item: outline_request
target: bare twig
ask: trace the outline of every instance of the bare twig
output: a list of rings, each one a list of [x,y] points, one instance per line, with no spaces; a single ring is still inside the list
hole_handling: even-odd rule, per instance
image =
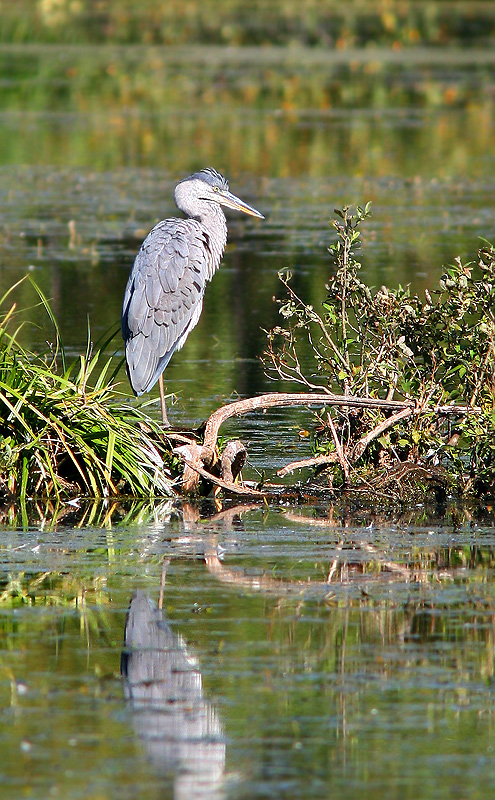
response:
[[[337,454],[334,452],[327,455],[322,455],[315,457],[298,461],[291,462],[276,472],[278,476],[283,477],[297,469],[302,469],[307,467],[318,466],[333,463],[338,460]]]
[[[410,416],[414,413],[414,409],[410,408],[405,408],[383,421],[371,431],[359,440],[353,448],[352,457],[353,462],[360,458],[369,444],[398,422]]]
[[[344,368],[348,369],[348,365],[337,346],[330,335],[327,327],[321,317],[311,308],[297,295],[289,284],[289,283],[282,279],[282,282],[286,287],[292,299],[300,305],[310,316],[312,321],[318,325],[325,339],[332,350],[335,356]]]
[[[328,424],[331,432],[335,447],[336,453],[346,481],[349,479],[349,467],[346,456],[340,441],[338,437],[336,429],[330,413],[328,413],[327,416]]]

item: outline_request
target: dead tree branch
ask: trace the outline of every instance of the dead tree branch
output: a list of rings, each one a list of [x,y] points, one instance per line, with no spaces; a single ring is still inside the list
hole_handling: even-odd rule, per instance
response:
[[[406,408],[414,409],[416,404],[412,401],[399,401],[337,395],[330,393],[268,393],[263,395],[234,402],[218,409],[210,416],[206,424],[203,448],[214,453],[220,427],[229,418],[264,409],[272,408],[320,405],[343,406],[359,408],[380,408],[386,410],[400,410]]]
[[[410,408],[405,408],[383,421],[371,431],[359,440],[354,447],[352,455],[352,460],[355,461],[362,456],[366,448],[370,443],[396,424],[400,421],[409,417],[414,413],[414,409]]]
[[[194,453],[194,458],[191,458],[190,445],[186,445],[174,449],[183,459],[188,470],[184,469],[183,484],[183,490],[189,493],[197,490],[198,481],[193,478],[194,474],[198,475],[215,485],[231,493],[238,495],[263,498],[265,494],[253,488],[228,482],[218,477],[213,475],[201,466],[198,462],[198,453]]]
[[[429,411],[439,416],[478,413],[479,409],[456,405],[436,406],[429,409],[421,407],[412,400],[397,400],[334,394],[329,392],[312,393],[270,393],[233,402],[216,410],[207,420],[204,433],[204,442],[202,446],[192,440],[174,450],[183,458],[185,465],[183,483],[183,491],[190,492],[197,490],[200,476],[210,481],[217,486],[236,494],[254,497],[264,497],[265,493],[233,483],[247,455],[241,442],[233,443],[220,464],[222,473],[221,477],[212,473],[211,469],[218,460],[216,452],[219,429],[224,422],[232,417],[270,408],[292,407],[327,406],[389,410],[395,412],[366,435],[355,445],[352,455],[352,462],[362,455],[368,444],[402,419]],[[278,472],[281,477],[294,469],[338,461],[347,467],[346,456],[333,431],[337,452],[329,455],[291,463]]]
[[[282,477],[296,470],[314,466],[322,466],[327,464],[334,463],[338,460],[337,453],[331,453],[328,455],[322,455],[298,461],[291,462],[276,472],[278,476]]]

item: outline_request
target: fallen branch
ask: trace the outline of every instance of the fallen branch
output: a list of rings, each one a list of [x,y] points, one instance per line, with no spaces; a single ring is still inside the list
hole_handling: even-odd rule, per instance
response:
[[[435,406],[430,409],[419,408],[415,402],[411,400],[401,401],[367,397],[359,397],[339,395],[327,392],[323,393],[270,393],[251,398],[233,402],[216,410],[209,418],[206,423],[203,446],[205,463],[213,457],[220,427],[229,418],[264,409],[272,408],[319,405],[390,410],[397,412],[408,409],[410,414],[423,413],[428,410],[440,416],[453,415],[466,415],[470,413],[479,413],[479,409],[455,405]]]
[[[264,498],[265,494],[255,489],[225,481],[218,477],[213,475],[201,466],[195,461],[189,459],[185,451],[189,449],[189,445],[174,449],[183,459],[187,467],[193,472],[204,478],[213,484],[237,495]],[[183,486],[187,492],[195,491],[198,485],[189,480],[190,474],[184,473]]]
[[[204,436],[204,450],[214,453],[220,427],[229,418],[264,409],[271,408],[319,405],[326,405],[362,408],[375,408],[388,409],[397,411],[406,408],[415,409],[415,403],[411,401],[399,401],[345,396],[321,392],[323,393],[270,393],[251,398],[233,402],[216,410],[207,421]]]
[[[401,401],[385,399],[323,393],[271,393],[234,402],[216,410],[206,421],[203,446],[181,434],[173,437],[187,443],[173,449],[183,458],[185,464],[182,485],[184,493],[193,493],[197,491],[200,477],[234,494],[255,497],[265,497],[266,493],[233,482],[245,462],[246,450],[240,441],[230,443],[226,448],[219,463],[216,448],[220,426],[229,418],[268,408],[318,405],[389,410],[395,412],[366,435],[355,445],[352,455],[352,463],[361,456],[369,443],[398,422],[410,416],[431,411],[439,415],[464,415],[480,411],[466,406],[438,406],[428,409],[419,406],[411,400]],[[345,454],[337,439],[335,428],[333,434],[337,452],[290,463],[276,473],[281,477],[296,469],[338,462],[348,470]]]

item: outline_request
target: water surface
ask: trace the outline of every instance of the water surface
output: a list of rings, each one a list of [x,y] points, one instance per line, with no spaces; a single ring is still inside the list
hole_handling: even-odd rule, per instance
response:
[[[487,797],[493,790],[493,653],[494,631],[493,578],[495,536],[492,515],[431,517],[421,512],[384,519],[375,514],[356,516],[341,508],[272,509],[248,508],[221,512],[166,503],[146,510],[127,507],[99,509],[93,521],[107,526],[72,527],[83,510],[74,509],[74,518],[15,531],[5,526],[2,532],[1,692],[3,713],[0,765],[4,797],[129,797],[358,797],[365,787],[370,797]],[[162,633],[153,635],[152,618],[134,622],[134,671],[127,669],[127,683],[119,674],[127,607],[137,588],[157,603],[163,597]]]

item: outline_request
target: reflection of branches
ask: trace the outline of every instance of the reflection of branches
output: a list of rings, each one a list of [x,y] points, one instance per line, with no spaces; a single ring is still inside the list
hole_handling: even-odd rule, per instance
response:
[[[384,558],[380,552],[372,544],[362,541],[353,545],[353,553],[357,550],[362,550],[367,552],[374,556],[379,565],[381,571],[395,573],[399,575],[408,582],[412,580],[416,581],[427,580],[427,574],[425,570],[418,574],[417,568],[412,569],[393,561]],[[285,515],[289,520],[307,525],[328,528],[330,523],[328,519],[316,519],[287,512]],[[327,583],[331,583],[341,564],[342,558],[342,551],[344,548],[344,542],[342,541],[336,546],[336,553],[327,577]]]
[[[351,585],[359,582],[375,580],[378,576],[389,581],[399,581],[407,583],[429,583],[431,579],[431,569],[416,564],[407,566],[386,558],[371,544],[363,542],[352,543],[342,541],[335,547],[334,556],[325,580],[293,580],[281,579],[262,573],[255,575],[245,573],[239,569],[226,567],[218,556],[209,554],[205,558],[205,563],[209,571],[222,583],[251,592],[284,597],[289,596],[305,596],[321,590],[323,597],[332,596],[334,584]],[[361,551],[371,555],[378,566],[373,573],[362,571],[363,563],[357,564],[355,560],[350,562],[348,556],[350,551],[354,556]],[[449,581],[454,580],[459,570],[458,566],[444,569],[437,576],[437,580]],[[350,566],[354,567],[353,573],[348,572]]]
[[[255,503],[235,505],[208,515],[202,514],[200,508],[196,505],[184,501],[181,506],[182,516],[183,522],[189,531],[195,526],[201,525],[201,531],[211,527],[211,525],[217,526],[220,522],[224,529],[230,530],[235,522],[240,520],[242,514],[252,510],[259,510],[259,504]]]
[[[302,526],[334,531],[334,543],[329,542],[328,565],[324,580],[294,580],[278,577],[271,572],[266,574],[262,570],[246,572],[242,568],[226,565],[218,552],[218,534],[240,529],[243,515],[252,511],[261,512],[259,504],[255,502],[221,508],[219,502],[204,501],[201,505],[188,502],[175,505],[175,512],[182,521],[183,529],[188,533],[187,546],[193,544],[195,554],[203,556],[207,568],[221,583],[253,592],[280,596],[318,594],[327,597],[336,585],[353,585],[360,583],[380,580],[425,583],[432,580],[431,557],[428,553],[427,560],[417,559],[410,563],[400,563],[390,557],[390,551],[383,552],[374,544],[366,540],[386,519],[388,527],[391,522],[389,516],[383,517],[376,513],[367,518],[372,526],[357,530],[355,513],[344,508],[325,504],[323,517],[310,517],[303,507],[299,510],[284,509],[283,513],[285,521]],[[458,561],[454,558],[446,562],[438,578],[442,580],[453,580],[457,573]],[[418,524],[417,511],[411,511],[398,516],[394,522],[405,527],[412,524]],[[469,511],[465,510],[466,518],[470,519]]]
[[[254,592],[282,595],[305,594],[310,590],[319,589],[324,589],[327,595],[329,586],[338,576],[340,584],[351,583],[350,577],[343,574],[349,563],[341,558],[345,543],[341,542],[336,548],[336,554],[328,572],[326,581],[304,580],[295,581],[275,578],[270,575],[262,573],[255,575],[245,574],[238,569],[226,568],[218,556],[210,554],[205,556],[205,563],[209,571],[219,580],[223,583],[232,585]],[[363,550],[374,555],[378,564],[380,573],[390,573],[408,582],[413,579],[418,582],[421,578],[417,571],[400,565],[392,561],[383,559],[378,551],[372,545],[364,544],[353,547],[353,552]],[[428,574],[424,573],[423,580],[427,580]],[[359,572],[359,578],[363,579],[363,573]]]
[[[274,593],[283,595],[288,593],[292,594],[301,592],[308,587],[308,582],[304,581],[289,581],[278,579],[266,574],[251,575],[243,574],[239,569],[231,569],[225,566],[217,555],[205,555],[205,563],[209,571],[219,580],[223,583],[234,585],[253,592]]]
[[[418,581],[418,573],[393,561],[388,560],[384,560],[382,555],[377,550],[374,546],[368,543],[360,542],[359,548],[371,554],[379,561],[381,569],[387,571],[397,573],[407,581],[413,580]]]
[[[316,589],[322,589],[328,594],[329,584],[350,584],[359,581],[376,579],[379,574],[382,578],[386,575],[388,580],[397,580],[409,583],[428,583],[431,579],[431,569],[416,563],[408,566],[388,558],[371,543],[357,539],[355,534],[346,540],[342,536],[335,546],[333,558],[328,570],[326,581],[304,580],[288,580],[261,573],[255,575],[243,573],[240,569],[226,567],[216,553],[206,553],[205,563],[209,571],[223,583],[243,588],[248,591],[285,596],[291,594],[305,594]],[[301,524],[322,528],[336,527],[338,523],[330,518],[312,518],[287,511],[284,515],[287,520]],[[364,562],[357,563],[355,556],[360,553],[371,555],[375,566],[373,573],[364,573]],[[438,577],[443,580],[454,580],[458,567],[446,567]],[[348,572],[351,563],[354,569],[353,575]]]

